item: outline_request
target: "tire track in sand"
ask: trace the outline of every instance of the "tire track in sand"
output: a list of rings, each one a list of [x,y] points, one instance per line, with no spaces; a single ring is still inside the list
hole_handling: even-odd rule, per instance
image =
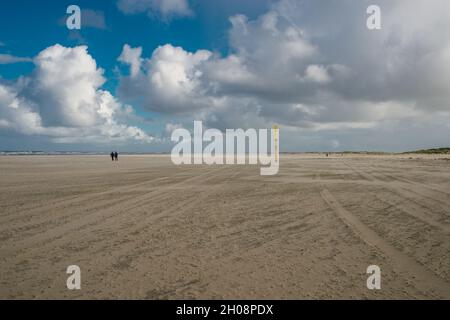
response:
[[[450,195],[450,190],[443,189],[443,188],[435,184],[423,183],[422,183],[408,179],[404,177],[401,177],[397,175],[394,175],[390,173],[385,173],[384,171],[383,175],[387,176],[395,180],[397,180],[405,182],[412,185],[418,186],[442,193],[446,195]]]
[[[157,189],[126,201],[123,201],[121,207],[112,209],[108,208],[86,214],[69,221],[61,225],[55,227],[42,233],[37,234],[15,243],[10,248],[0,248],[0,255],[3,257],[16,254],[23,250],[31,250],[43,242],[49,241],[63,236],[68,233],[78,230],[83,227],[92,226],[121,215],[125,209],[123,208],[137,208],[155,200],[155,198],[149,198],[149,195],[165,196],[166,189],[162,190]],[[218,170],[223,170],[223,168],[219,169],[211,169],[204,173],[189,178],[177,183],[171,185],[171,187],[179,186],[194,181],[203,179],[205,176],[213,174]]]
[[[142,248],[148,241],[147,237],[137,237],[140,241],[125,241],[113,244],[109,244],[107,248],[102,246],[106,243],[100,239],[100,241],[89,242],[90,251],[83,252],[83,256],[78,256],[76,260],[83,261],[82,265],[82,269],[87,270],[91,269],[90,276],[94,279],[104,272],[105,269],[109,270],[126,259],[130,263],[141,254]],[[135,234],[143,232],[150,226],[155,227],[155,222],[161,227],[167,219],[174,215],[182,215],[184,212],[195,209],[196,205],[216,192],[242,171],[238,171],[233,173],[224,180],[219,182],[208,189],[198,197],[191,198],[181,201],[174,206],[155,214],[149,215],[144,214],[139,224],[133,224],[125,229],[118,228],[122,232],[116,237],[121,238],[126,234]],[[75,243],[81,234],[72,234],[68,237],[60,238],[47,244],[43,247],[35,248],[39,251],[49,252],[51,247],[60,246],[66,243]],[[96,234],[91,231],[108,228],[117,228],[117,222],[118,221],[103,221],[98,224],[89,227],[90,231],[84,230],[85,234]],[[33,274],[45,274],[46,264],[52,264],[51,257],[47,255],[46,257],[47,261],[42,261],[42,257],[40,257],[39,267],[33,270]],[[102,257],[100,266],[97,261],[90,258],[93,252],[108,250],[111,250],[110,254]],[[32,259],[36,255],[36,251],[27,251],[12,259],[16,261],[26,259]],[[23,280],[17,286],[26,288],[37,280],[35,276],[31,275]],[[223,172],[226,167],[200,175],[203,179],[211,173],[215,174],[219,171]],[[50,287],[50,282],[46,285],[50,288],[59,285],[55,283]],[[57,279],[52,279],[51,282],[57,282]],[[123,217],[125,222],[128,217]],[[166,218],[161,221],[160,218]]]
[[[427,197],[406,187],[404,183],[393,182],[384,182],[373,175],[352,166],[347,163],[344,164],[365,179],[378,184],[383,187],[388,189],[402,199],[404,199],[402,206],[407,207],[408,210],[406,210],[394,202],[378,198],[380,200],[394,206],[402,212],[415,218],[429,225],[439,229],[446,233],[450,233],[450,225],[447,224],[441,221],[443,219],[436,219],[431,217],[418,208],[420,207],[428,211],[434,216],[436,215],[432,209],[424,204],[425,203],[418,202],[414,194],[424,197]],[[395,179],[392,175],[391,177]],[[384,175],[379,173],[377,174]]]
[[[109,190],[87,195],[87,197],[81,197],[64,205],[63,207],[53,206],[53,203],[47,206],[43,206],[28,214],[29,218],[26,222],[20,223],[16,226],[11,228],[10,224],[16,220],[16,223],[27,218],[21,216],[6,222],[0,224],[0,239],[8,239],[11,237],[2,236],[1,233],[7,233],[33,230],[37,229],[46,223],[50,222],[54,224],[69,217],[72,219],[79,216],[86,215],[86,212],[98,211],[116,206],[117,204],[126,203],[130,200],[136,199],[136,194],[131,194],[135,188],[141,187],[148,184],[152,184],[150,192],[145,192],[145,195],[150,195],[154,193],[160,194],[164,190],[190,181],[198,176],[190,177],[173,185],[153,186],[157,181],[174,178],[186,174],[183,172],[168,177],[164,177],[134,184],[113,188]],[[112,195],[118,192],[127,192],[123,194],[119,194],[113,199],[98,199],[90,203],[89,200],[94,199],[99,196],[106,195]],[[70,208],[70,204],[77,205],[84,205],[74,213],[73,210],[64,210]],[[53,212],[56,210],[60,213],[57,215],[45,215],[44,212],[47,211]],[[138,203],[138,207],[142,204]]]
[[[345,209],[327,189],[323,189],[320,194],[323,199],[328,205],[349,228],[362,240],[369,245],[377,249],[385,254],[396,271],[407,277],[407,279],[411,279],[414,286],[421,291],[427,294],[433,294],[441,298],[450,298],[450,285],[444,280],[440,278],[433,273],[429,271],[415,260],[395,248],[371,229],[364,224],[354,215]]]
[[[395,209],[400,211],[415,218],[416,218],[424,223],[439,229],[446,234],[450,236],[450,225],[441,222],[430,217],[419,208],[421,207],[408,199],[400,196],[401,201],[397,201],[392,199],[388,199],[375,196],[378,200],[395,208]]]
[[[49,203],[41,205],[34,205],[21,209],[20,213],[14,212],[4,215],[0,217],[0,225],[29,217],[41,212],[59,209],[73,204],[77,204],[95,199],[99,196],[108,195],[121,192],[126,193],[138,187],[144,187],[149,184],[153,185],[154,184],[165,180],[169,180],[179,176],[185,175],[187,171],[183,171],[168,177],[166,176],[157,178],[141,182],[111,188],[105,191],[94,192],[90,192],[86,194],[82,194],[74,197],[72,196],[56,199]]]
[[[394,181],[389,183],[389,185],[396,186],[403,194],[408,193],[419,196],[425,199],[428,199],[440,205],[444,210],[448,211],[450,206],[448,194],[439,188],[430,186],[426,184],[420,183],[415,182],[407,179],[397,177],[393,175],[380,172],[376,172],[375,174],[381,177],[394,179]],[[444,195],[443,197],[435,193],[438,192]],[[375,177],[375,180],[380,180]]]

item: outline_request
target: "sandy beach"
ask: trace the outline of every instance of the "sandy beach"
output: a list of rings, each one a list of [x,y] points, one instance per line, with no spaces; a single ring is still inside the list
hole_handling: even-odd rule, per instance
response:
[[[0,156],[0,299],[117,299],[320,299],[385,299],[450,298],[450,160],[431,155],[334,155],[327,157],[319,154],[285,155],[281,157],[280,173],[274,176],[259,176],[259,166],[243,165],[210,166],[202,165],[174,166],[168,156],[120,156],[118,163],[105,156]],[[368,290],[366,268],[370,265],[379,265],[382,276],[381,290]],[[81,290],[68,290],[66,269],[70,264],[81,267]]]

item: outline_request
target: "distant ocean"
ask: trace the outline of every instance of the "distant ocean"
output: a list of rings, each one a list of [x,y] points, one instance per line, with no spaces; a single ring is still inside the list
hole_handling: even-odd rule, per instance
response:
[[[69,151],[0,151],[0,155],[99,155],[110,154],[105,152],[104,153],[100,152],[89,152]]]
[[[13,156],[24,155],[22,156],[31,155],[108,155],[111,153],[109,152],[93,152],[73,151],[0,151],[0,156]],[[165,153],[155,153],[147,152],[149,153],[141,152],[120,152],[120,154],[125,155],[134,155],[157,154],[167,154]]]

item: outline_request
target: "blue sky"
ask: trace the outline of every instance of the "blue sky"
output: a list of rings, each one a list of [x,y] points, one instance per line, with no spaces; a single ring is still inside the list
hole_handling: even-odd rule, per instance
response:
[[[282,151],[367,150],[399,151],[449,145],[449,81],[450,43],[447,28],[450,24],[450,5],[445,0],[415,1],[410,5],[398,0],[376,0],[382,10],[383,28],[376,33],[366,28],[368,1],[330,1],[260,0],[256,1],[220,0],[148,0],[44,1],[19,0],[2,2],[0,13],[0,149],[15,150],[33,149],[46,150],[108,150],[113,147],[127,151],[170,151],[170,130],[177,127],[192,129],[192,120],[202,120],[207,127],[226,128],[262,128],[277,123],[281,128]],[[69,31],[65,25],[66,9],[72,3],[82,8],[82,27],[80,31]]]
[[[118,67],[117,58],[120,54],[125,43],[144,47],[144,52],[150,55],[153,50],[159,46],[168,43],[185,48],[190,51],[205,49],[224,53],[228,52],[227,32],[230,25],[229,17],[239,13],[252,17],[256,17],[267,10],[269,2],[264,0],[243,2],[238,0],[201,1],[191,1],[190,6],[195,11],[193,15],[181,20],[175,16],[168,19],[156,16],[151,18],[145,13],[126,15],[119,11],[116,1],[107,0],[86,1],[18,0],[14,1],[2,2],[2,9],[0,13],[0,36],[1,42],[0,53],[23,57],[35,57],[42,49],[56,44],[71,47],[83,44],[88,46],[90,54],[95,57],[98,65],[105,70],[106,82],[103,87],[113,93],[116,89],[118,80],[114,69]],[[70,4],[76,4],[83,10],[87,9],[96,11],[104,15],[105,28],[87,27],[75,32],[67,29],[64,20],[69,16],[65,11]],[[28,142],[23,147],[15,142],[6,144],[3,149],[21,149],[28,146],[43,149],[92,149],[87,145],[54,145],[41,142],[39,137],[27,137]],[[18,63],[14,64],[0,64],[0,78],[12,80],[32,72],[34,67],[32,63]],[[138,105],[134,107],[137,114],[145,118],[158,118],[160,115],[150,112],[143,112]],[[162,131],[161,122],[149,124],[140,124],[147,130]]]
[[[169,21],[162,20],[157,17],[149,18],[146,13],[142,13],[134,15],[125,15],[119,11],[115,1],[107,0],[86,1],[22,0],[2,2],[2,9],[0,13],[0,38],[3,44],[2,53],[10,53],[15,55],[33,57],[43,49],[57,43],[66,46],[73,46],[81,44],[87,44],[90,52],[104,69],[112,75],[112,70],[117,64],[117,59],[125,43],[135,46],[144,46],[147,53],[151,53],[157,46],[168,43],[193,51],[200,49],[205,49],[224,52],[228,52],[227,32],[230,25],[228,18],[236,14],[241,13],[253,18],[267,11],[269,2],[264,0],[252,1],[226,0],[209,1],[193,0],[191,5],[195,12],[194,16],[181,19],[173,18]],[[89,27],[83,28],[79,32],[85,41],[81,41],[70,37],[71,31],[66,28],[65,24],[61,24],[61,19],[69,16],[66,12],[67,7],[72,4],[77,4],[82,10],[91,9],[104,13],[106,28],[102,29]],[[3,78],[14,78],[32,69],[32,65],[0,65],[0,71]]]

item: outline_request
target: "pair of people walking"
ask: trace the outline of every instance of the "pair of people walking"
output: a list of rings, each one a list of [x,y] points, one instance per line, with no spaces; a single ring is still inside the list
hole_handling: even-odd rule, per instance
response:
[[[111,152],[110,154],[112,161],[118,161],[118,153],[116,152]]]

